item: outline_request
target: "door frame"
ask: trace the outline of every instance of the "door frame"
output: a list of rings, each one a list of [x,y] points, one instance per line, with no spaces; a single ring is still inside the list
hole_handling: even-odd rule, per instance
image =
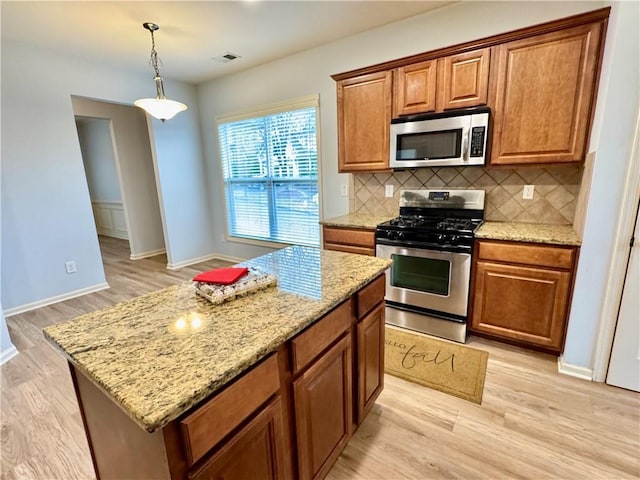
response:
[[[606,378],[624,285],[629,257],[629,242],[633,234],[635,219],[640,203],[640,109],[637,118],[633,144],[623,192],[622,205],[616,233],[605,295],[596,340],[592,381],[604,382]]]

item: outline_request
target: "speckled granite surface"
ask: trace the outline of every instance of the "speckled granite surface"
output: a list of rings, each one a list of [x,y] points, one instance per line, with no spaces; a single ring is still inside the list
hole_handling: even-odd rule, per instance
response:
[[[157,430],[218,389],[316,320],[389,267],[390,261],[366,256],[294,246],[242,263],[255,266],[275,275],[279,285],[217,306],[196,295],[192,282],[183,283],[49,327],[44,330],[45,337],[75,365],[106,392],[133,419],[143,428],[151,432]]]
[[[336,217],[324,220],[320,222],[323,225],[330,226],[343,227],[375,229],[378,224],[388,221],[395,216],[377,216],[357,214],[349,214],[342,216]]]
[[[476,238],[526,242],[551,244],[573,246],[580,246],[581,242],[572,226],[570,225],[556,225],[506,222],[484,222],[475,234]]]

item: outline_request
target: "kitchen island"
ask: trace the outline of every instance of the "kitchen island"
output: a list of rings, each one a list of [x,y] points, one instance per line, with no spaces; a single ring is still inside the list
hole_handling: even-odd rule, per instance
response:
[[[247,478],[318,478],[325,475],[383,387],[384,273],[390,262],[377,258],[294,246],[242,263],[276,276],[278,285],[216,306],[197,295],[190,281],[46,328],[45,336],[68,360],[98,478]]]

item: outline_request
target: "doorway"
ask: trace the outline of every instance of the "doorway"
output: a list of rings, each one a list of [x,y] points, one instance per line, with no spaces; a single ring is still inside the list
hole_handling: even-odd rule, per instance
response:
[[[98,235],[119,238],[127,241],[127,255],[131,255],[128,245],[129,238],[122,199],[121,188],[117,170],[112,138],[110,120],[100,118],[77,116],[75,117],[82,158],[84,166],[94,218]]]
[[[96,230],[102,239],[106,237],[117,239],[128,243],[129,259],[134,260],[160,255],[166,252],[164,230],[146,114],[137,107],[72,96],[72,103],[78,129],[78,136],[96,223]],[[106,242],[100,241],[101,247]]]
[[[636,211],[634,232],[632,238],[623,289],[609,365],[606,379],[606,383],[612,385],[640,392],[640,298],[638,294],[640,290],[640,201]]]

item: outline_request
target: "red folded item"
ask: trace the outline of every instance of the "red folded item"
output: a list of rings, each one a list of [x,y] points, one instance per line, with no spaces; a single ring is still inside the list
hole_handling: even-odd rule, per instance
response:
[[[227,268],[216,269],[201,273],[197,275],[193,278],[193,281],[208,283],[227,285],[234,283],[237,280],[248,273],[248,268],[244,267],[231,267]]]

